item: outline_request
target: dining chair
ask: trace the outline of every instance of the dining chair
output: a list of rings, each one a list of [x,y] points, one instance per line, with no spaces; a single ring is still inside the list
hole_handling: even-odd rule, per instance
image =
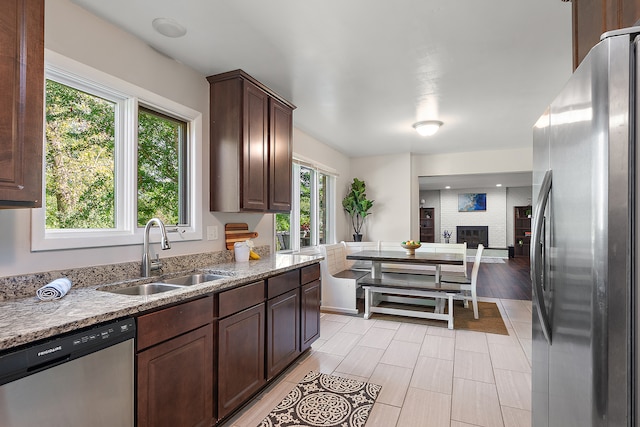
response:
[[[466,278],[461,276],[453,276],[443,275],[441,279],[442,287],[448,289],[458,289],[462,291],[460,295],[457,299],[463,299],[465,303],[465,308],[468,308],[469,299],[472,303],[475,319],[479,319],[477,295],[477,280],[482,254],[484,248],[483,244],[479,244],[477,250],[470,278]]]

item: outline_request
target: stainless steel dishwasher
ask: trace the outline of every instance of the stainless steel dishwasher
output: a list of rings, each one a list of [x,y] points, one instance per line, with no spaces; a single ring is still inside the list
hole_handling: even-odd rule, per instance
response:
[[[5,353],[0,355],[0,427],[30,427],[37,426],[60,427],[130,427],[134,425],[134,350],[135,322],[130,318],[103,324]]]

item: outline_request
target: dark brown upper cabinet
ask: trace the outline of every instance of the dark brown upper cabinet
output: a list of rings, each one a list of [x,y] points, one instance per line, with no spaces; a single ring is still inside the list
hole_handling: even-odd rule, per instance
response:
[[[632,26],[640,19],[640,0],[572,0],[573,53],[573,65],[575,70],[593,46],[599,42],[601,34],[605,32]]]
[[[291,208],[293,121],[293,111],[296,107],[241,70],[237,70],[207,77],[210,87],[210,211],[233,212],[288,212]]]
[[[25,208],[42,207],[42,170],[44,113],[43,108],[44,78],[44,0],[8,0],[2,2],[3,10],[0,16],[0,91],[0,169],[0,208]]]

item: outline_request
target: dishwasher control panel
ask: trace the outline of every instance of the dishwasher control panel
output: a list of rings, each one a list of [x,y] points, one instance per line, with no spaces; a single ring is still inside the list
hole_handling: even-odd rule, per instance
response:
[[[77,358],[135,337],[135,322],[133,318],[126,318],[122,320],[106,323],[29,345],[18,350],[0,355],[0,385],[4,384],[27,374],[31,374]]]

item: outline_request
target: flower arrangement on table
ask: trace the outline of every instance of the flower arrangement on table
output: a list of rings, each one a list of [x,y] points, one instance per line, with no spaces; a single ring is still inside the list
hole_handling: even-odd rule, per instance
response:
[[[443,237],[445,241],[445,243],[449,243],[449,240],[451,236],[451,232],[447,230],[444,230],[443,233]]]

